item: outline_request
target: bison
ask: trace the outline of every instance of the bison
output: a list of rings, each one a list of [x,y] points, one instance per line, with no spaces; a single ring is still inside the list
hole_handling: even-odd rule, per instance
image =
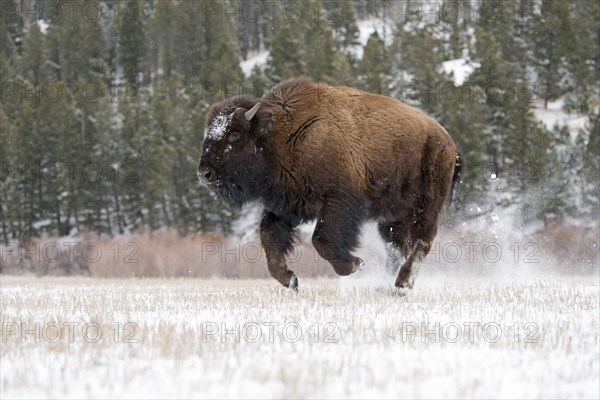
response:
[[[380,234],[387,244],[388,256],[386,270],[397,271],[404,257],[404,262],[397,275],[395,287],[412,289],[418,266],[429,251],[437,230],[438,215],[446,202],[450,202],[461,172],[462,160],[452,139],[445,129],[433,119],[417,109],[389,97],[369,93],[348,87],[334,87],[305,78],[295,78],[281,82],[260,98],[238,96],[213,105],[208,112],[201,156],[197,171],[200,182],[215,193],[217,197],[235,207],[254,201],[262,203],[264,211],[260,225],[260,236],[265,252],[270,274],[285,287],[297,290],[299,280],[286,264],[286,256],[292,249],[295,237],[294,230],[299,224],[317,219],[312,242],[320,255],[330,263],[338,275],[350,275],[364,263],[351,253],[357,247],[361,224],[370,218],[376,220]]]

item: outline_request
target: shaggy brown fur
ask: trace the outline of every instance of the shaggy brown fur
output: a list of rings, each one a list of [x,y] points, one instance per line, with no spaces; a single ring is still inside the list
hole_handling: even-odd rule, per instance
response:
[[[294,227],[305,220],[318,219],[312,241],[320,255],[330,262],[338,274],[347,275],[357,270],[363,261],[349,253],[357,246],[360,226],[368,218],[377,220],[381,235],[389,245],[388,269],[397,270],[401,255],[406,258],[394,284],[399,287],[412,287],[415,273],[414,262],[420,262],[429,251],[431,242],[436,235],[438,215],[445,201],[449,199],[451,188],[459,179],[461,161],[454,142],[441,125],[420,111],[394,99],[346,87],[333,87],[303,78],[281,82],[258,100],[240,97],[217,104],[209,111],[203,155],[199,167],[199,177],[222,198],[235,205],[258,199],[265,205],[265,214],[261,223],[261,235],[271,274],[284,285],[295,287],[298,281],[286,265],[285,255],[292,247]],[[261,105],[249,122],[243,116],[259,100]]]

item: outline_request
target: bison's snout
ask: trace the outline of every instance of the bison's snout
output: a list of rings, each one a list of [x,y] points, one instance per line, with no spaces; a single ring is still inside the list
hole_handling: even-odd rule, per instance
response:
[[[203,185],[208,186],[216,181],[216,174],[215,170],[209,167],[205,166],[199,166],[198,170],[197,171],[197,175],[199,180]]]

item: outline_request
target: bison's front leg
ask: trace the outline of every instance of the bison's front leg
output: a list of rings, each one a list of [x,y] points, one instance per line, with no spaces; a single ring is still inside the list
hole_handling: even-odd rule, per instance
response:
[[[269,272],[278,281],[284,286],[297,291],[298,283],[297,278],[292,271],[287,268],[285,256],[292,249],[294,224],[291,223],[270,212],[265,212],[260,225],[260,234],[262,245],[265,250]]]
[[[360,227],[366,215],[366,208],[356,200],[330,201],[326,202],[319,213],[316,227],[312,239],[312,243],[319,254],[331,264],[338,275],[348,275],[359,269],[363,263],[361,259],[352,255],[351,251],[357,247]]]

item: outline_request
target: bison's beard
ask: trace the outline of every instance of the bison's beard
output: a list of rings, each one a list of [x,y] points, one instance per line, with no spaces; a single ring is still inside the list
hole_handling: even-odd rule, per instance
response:
[[[240,208],[243,204],[250,200],[246,200],[242,188],[233,182],[226,183],[220,182],[212,189],[218,200],[224,202],[228,204],[234,208]]]
[[[219,200],[228,204],[234,208],[240,208],[246,203],[260,199],[263,195],[268,184],[265,174],[249,174],[244,174],[226,175],[221,177],[217,183],[212,189],[213,192]]]

